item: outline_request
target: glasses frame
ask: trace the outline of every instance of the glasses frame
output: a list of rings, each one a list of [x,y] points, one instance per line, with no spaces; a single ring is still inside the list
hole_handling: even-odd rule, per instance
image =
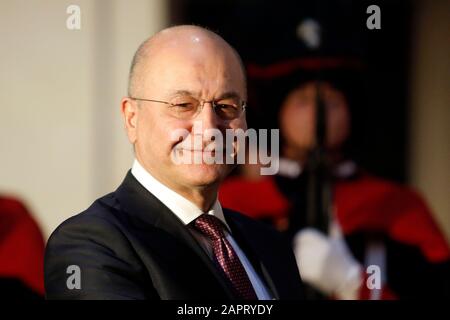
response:
[[[200,106],[199,110],[196,113],[191,119],[193,119],[199,115],[202,111],[205,103],[210,103],[212,107],[215,114],[221,118],[221,119],[230,121],[233,120],[237,119],[242,116],[245,112],[247,106],[246,101],[242,101],[240,106],[242,109],[241,113],[236,117],[231,119],[223,119],[216,111],[217,106],[221,104],[214,100],[206,101],[208,100],[198,100],[194,98],[194,99],[198,101]],[[166,101],[151,99],[139,98],[130,96],[129,99],[137,101],[143,101],[159,103],[165,104],[174,107],[182,104],[174,104],[170,102]]]

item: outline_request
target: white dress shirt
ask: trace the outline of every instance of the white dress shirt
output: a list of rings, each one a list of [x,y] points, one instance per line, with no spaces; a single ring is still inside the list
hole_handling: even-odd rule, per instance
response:
[[[213,250],[209,240],[203,235],[189,224],[197,218],[204,212],[193,203],[166,186],[156,179],[135,159],[131,172],[141,185],[143,186],[173,212],[188,228],[193,235],[201,244],[211,259],[213,258]],[[246,272],[259,300],[271,300],[272,296],[258,275],[248,259],[231,235],[231,230],[225,220],[221,206],[217,198],[214,205],[207,213],[213,215],[222,221],[225,226],[224,231],[226,238],[234,249]]]

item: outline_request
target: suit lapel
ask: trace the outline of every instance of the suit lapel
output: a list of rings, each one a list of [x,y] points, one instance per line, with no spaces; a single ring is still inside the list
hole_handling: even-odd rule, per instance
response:
[[[115,192],[122,210],[126,211],[135,225],[142,228],[150,227],[160,229],[169,235],[165,242],[172,252],[168,252],[168,256],[176,251],[180,252],[180,256],[185,256],[185,251],[190,249],[195,257],[200,260],[205,267],[205,272],[218,282],[225,292],[226,296],[231,299],[235,298],[226,281],[218,271],[209,257],[179,218],[152,194],[139,183],[129,171],[124,181]],[[170,241],[171,236],[175,239],[179,241]],[[192,261],[183,261],[182,263],[188,264]],[[164,241],[158,245],[164,246]],[[161,240],[165,239],[161,236]],[[203,275],[207,278],[207,274]]]

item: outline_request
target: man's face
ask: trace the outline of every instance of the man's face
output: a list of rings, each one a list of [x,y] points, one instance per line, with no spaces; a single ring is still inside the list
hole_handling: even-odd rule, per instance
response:
[[[215,163],[211,164],[202,163],[178,164],[173,161],[173,151],[177,150],[183,153],[184,158],[202,157],[207,151],[200,151],[198,145],[194,146],[193,142],[200,137],[202,144],[201,149],[211,142],[209,137],[204,136],[205,130],[212,129],[217,129],[221,131],[225,141],[225,129],[246,129],[245,112],[238,118],[231,120],[224,120],[214,113],[211,103],[205,103],[201,112],[193,119],[181,119],[173,115],[168,105],[160,103],[130,100],[129,104],[136,104],[135,126],[132,130],[128,129],[129,138],[135,145],[136,157],[151,174],[164,183],[175,190],[209,186],[220,183],[232,169],[232,165]],[[187,98],[194,98],[207,101],[217,100],[230,93],[236,94],[240,100],[246,100],[244,79],[238,63],[234,57],[228,53],[210,48],[207,51],[189,47],[185,52],[180,52],[169,47],[160,49],[156,58],[146,66],[145,73],[139,98],[152,99],[177,103],[181,103]],[[181,129],[189,133],[182,141],[175,140],[173,134]],[[201,127],[201,131],[196,131],[194,136],[194,122]]]
[[[310,150],[315,144],[316,112],[316,95],[317,91],[315,82],[310,82],[291,92],[284,101],[280,114],[280,128],[283,135],[289,145],[304,150]],[[342,93],[327,83],[321,83],[321,90],[325,104],[326,116],[326,144],[329,149],[338,149],[343,143],[349,135],[350,121],[350,117],[346,99]]]

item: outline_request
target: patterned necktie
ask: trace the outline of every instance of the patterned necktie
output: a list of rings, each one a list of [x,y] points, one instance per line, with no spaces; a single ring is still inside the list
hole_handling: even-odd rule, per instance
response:
[[[225,237],[222,223],[219,219],[212,215],[207,214],[203,214],[195,220],[195,227],[211,241],[214,255],[218,265],[228,279],[238,295],[240,299],[249,300],[256,300],[257,296],[245,270],[236,253],[229,242]]]

